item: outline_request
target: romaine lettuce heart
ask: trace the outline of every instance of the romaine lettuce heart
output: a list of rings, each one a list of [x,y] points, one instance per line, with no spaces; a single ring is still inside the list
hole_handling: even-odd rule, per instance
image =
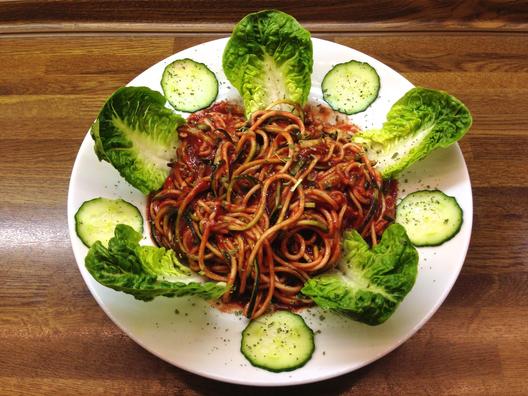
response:
[[[242,96],[247,117],[256,110],[263,109],[275,101],[285,99],[303,105],[307,100],[311,85],[311,76],[313,65],[313,51],[310,33],[299,24],[293,17],[280,11],[268,10],[247,15],[236,25],[224,51],[223,58],[223,68],[226,76]]]
[[[174,251],[156,247],[139,245],[142,236],[131,227],[120,223],[115,229],[114,237],[110,240],[107,249],[98,241],[92,245],[85,259],[86,268],[99,283],[107,287],[133,295],[136,299],[148,301],[158,296],[164,296],[168,297],[190,295],[194,295],[207,299],[217,299],[225,293],[228,289],[225,283],[204,281],[199,275],[195,274],[186,267],[179,263],[175,255]]]
[[[393,177],[412,164],[425,157],[432,151],[438,148],[446,148],[460,139],[469,129],[472,123],[471,114],[464,104],[454,97],[442,91],[417,87],[410,90],[392,106],[381,129],[366,130],[354,136],[354,140],[364,146],[370,160],[376,161],[376,167],[385,179]]]
[[[355,230],[347,231],[344,235],[343,243],[344,253],[337,270],[319,275],[307,281],[301,292],[313,299],[315,303],[324,309],[334,310],[358,321],[371,325],[377,325],[386,321],[394,312],[399,304],[413,287],[417,273],[418,253],[409,240],[404,228],[398,224],[392,224],[385,231],[379,244],[371,248]]]
[[[186,121],[165,106],[166,100],[161,94],[146,87],[124,87],[119,89],[107,100],[100,113],[96,122],[92,127],[91,134],[95,142],[95,151],[99,159],[109,161],[129,183],[145,194],[158,189],[162,186],[169,173],[168,163],[174,160],[178,137],[177,128]]]

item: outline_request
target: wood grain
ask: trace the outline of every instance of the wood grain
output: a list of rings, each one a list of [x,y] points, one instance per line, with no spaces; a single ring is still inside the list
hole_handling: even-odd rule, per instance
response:
[[[81,394],[173,394],[190,395],[221,394],[269,394],[268,389],[228,385],[189,374],[158,359],[134,343],[107,318],[86,289],[73,258],[67,230],[66,204],[69,175],[80,143],[106,97],[145,68],[176,51],[220,36],[215,34],[132,35],[77,35],[0,37],[0,238],[0,391],[1,395]],[[475,206],[474,229],[467,260],[454,288],[436,315],[411,339],[389,355],[360,370],[335,379],[293,389],[277,388],[274,393],[366,395],[393,394],[522,395],[528,392],[528,176],[528,164],[525,153],[528,140],[528,41],[525,35],[514,33],[374,33],[322,34],[318,35],[366,52],[399,71],[416,84],[445,89],[462,99],[470,108],[476,122],[461,144],[472,180]],[[18,3],[0,5],[3,21],[46,20],[44,11],[26,17],[17,12]],[[317,16],[312,2],[299,16]],[[226,21],[246,9],[242,7],[229,16],[227,10],[222,14]],[[144,18],[164,20],[164,15],[152,12]],[[109,2],[101,2],[101,11],[112,13]],[[76,12],[82,16],[88,6],[82,2]]]
[[[442,1],[420,0],[379,0],[375,1],[361,0],[356,1],[342,0],[327,2],[316,0],[293,1],[261,0],[246,2],[227,0],[208,1],[204,0],[185,1],[179,0],[132,1],[106,0],[59,0],[51,1],[0,1],[0,32],[9,33],[64,32],[167,32],[171,33],[192,32],[230,32],[234,23],[249,13],[264,9],[280,9],[293,15],[313,32],[392,31],[468,30],[473,31],[528,31],[528,8],[524,1],[506,0],[450,0]]]

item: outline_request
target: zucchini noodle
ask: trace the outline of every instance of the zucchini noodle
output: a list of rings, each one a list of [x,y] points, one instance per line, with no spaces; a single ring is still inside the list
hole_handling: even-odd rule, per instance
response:
[[[367,240],[376,245],[384,229],[394,220],[397,187],[395,181],[383,181],[361,146],[352,142],[351,137],[359,129],[324,106],[301,107],[293,105],[293,112],[281,110],[276,105],[254,113],[247,121],[240,106],[227,102],[220,102],[210,108],[191,115],[186,125],[180,127],[176,161],[171,166],[171,172],[162,189],[149,196],[147,213],[153,239],[156,244],[176,251],[181,259],[193,270],[212,280],[226,282],[231,288],[223,297],[223,302],[237,302],[242,305],[246,316],[253,318],[260,316],[274,305],[293,308],[312,304],[311,300],[299,293],[307,279],[335,267],[341,255],[341,239],[344,229],[355,228]],[[280,108],[289,105],[280,102]]]

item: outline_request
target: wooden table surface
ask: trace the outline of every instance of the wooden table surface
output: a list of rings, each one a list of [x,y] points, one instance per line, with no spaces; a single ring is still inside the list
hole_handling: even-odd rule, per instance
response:
[[[96,303],[83,282],[73,256],[67,228],[66,204],[70,172],[82,139],[107,96],[149,66],[181,49],[229,34],[232,23],[250,10],[283,4],[278,2],[247,4],[226,0],[215,2],[210,13],[199,12],[205,3],[155,1],[150,3],[105,1],[97,2],[0,2],[0,278],[0,394],[186,394],[267,394],[271,390],[230,385],[199,377],[167,364],[139,347],[111,322]],[[407,342],[385,357],[353,373],[317,384],[274,390],[279,394],[295,391],[301,394],[528,394],[528,22],[526,2],[503,1],[433,2],[423,1],[382,1],[374,8],[363,2],[336,1],[325,7],[311,1],[283,8],[311,28],[314,36],[332,40],[364,52],[391,66],[417,85],[447,90],[465,102],[474,116],[474,126],[460,143],[472,181],[475,211],[472,240],[462,272],[448,298],[432,319]]]

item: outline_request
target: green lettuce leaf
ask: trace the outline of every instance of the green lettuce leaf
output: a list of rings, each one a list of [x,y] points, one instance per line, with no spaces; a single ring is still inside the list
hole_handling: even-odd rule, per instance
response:
[[[176,147],[178,139],[177,128],[186,121],[165,106],[166,100],[160,93],[145,87],[121,87],[107,101],[100,112],[97,122],[92,126],[91,134],[95,142],[95,151],[99,159],[109,161],[129,183],[145,194],[158,189],[162,186],[171,169],[166,165],[174,160]]]
[[[394,312],[399,304],[413,287],[417,275],[418,253],[409,240],[403,227],[398,224],[392,224],[385,231],[379,244],[371,248],[355,230],[345,232],[343,241],[344,255],[335,271],[317,276],[307,281],[303,288],[302,293],[312,298],[316,304],[323,308],[341,313],[355,320],[371,325],[377,325],[386,321]]]
[[[454,97],[442,91],[417,87],[410,90],[392,106],[381,129],[366,130],[354,136],[354,140],[366,148],[369,159],[376,161],[376,167],[386,179],[393,177],[412,164],[425,157],[435,149],[448,147],[464,136],[472,124],[471,114],[464,104]]]
[[[224,282],[207,282],[179,262],[172,250],[150,246],[142,246],[138,244],[142,236],[131,227],[120,223],[115,229],[114,237],[109,241],[108,248],[104,247],[100,241],[95,242],[91,247],[85,259],[86,268],[99,283],[107,287],[133,295],[136,299],[148,301],[158,296],[174,297],[173,296],[195,295],[208,300],[217,299],[229,289]]]
[[[224,51],[223,58],[223,68],[226,75],[229,80],[242,96],[246,112],[248,116],[254,111],[265,108],[276,100],[285,99],[301,104],[306,102],[311,86],[311,76],[313,65],[313,51],[310,33],[305,29],[291,16],[282,12],[273,10],[268,10],[247,15],[235,27]]]
[[[99,119],[97,119],[92,125],[90,130],[90,134],[92,138],[94,141],[94,150],[96,154],[99,161],[108,161],[108,160],[105,155],[104,152],[101,140],[99,134]]]

